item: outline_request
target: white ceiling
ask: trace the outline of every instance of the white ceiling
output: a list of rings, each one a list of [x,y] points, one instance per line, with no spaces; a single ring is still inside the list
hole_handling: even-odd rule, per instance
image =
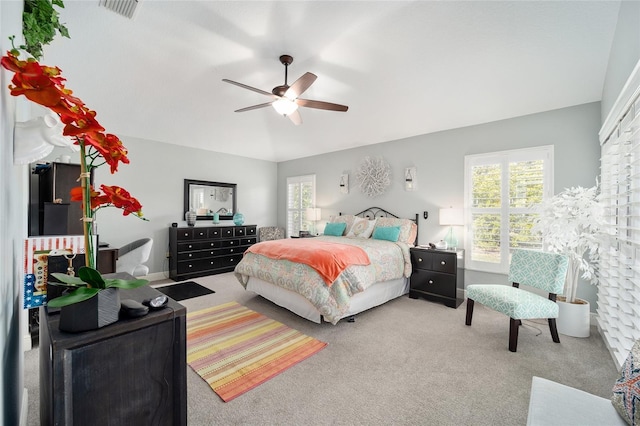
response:
[[[97,5],[99,0],[81,1],[66,0],[61,17],[72,38],[57,38],[45,51],[44,64],[60,66],[71,90],[96,112],[102,125],[125,141],[129,136],[274,161],[286,160],[508,118],[600,100],[619,7],[618,1],[470,1],[335,1],[172,1],[142,0],[133,21]],[[268,97],[220,81],[226,78],[268,91],[284,82],[284,69],[277,57],[288,53],[295,58],[289,69],[289,84],[309,70],[319,77],[302,97],[349,105],[348,113],[299,108],[304,123],[298,127],[269,108],[234,114],[237,109],[269,101]]]

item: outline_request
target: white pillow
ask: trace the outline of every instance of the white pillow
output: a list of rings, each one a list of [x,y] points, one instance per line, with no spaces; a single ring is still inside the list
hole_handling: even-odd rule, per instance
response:
[[[354,221],[347,234],[345,235],[348,237],[369,238],[372,234],[377,220],[369,220],[365,218],[361,218],[355,217]]]

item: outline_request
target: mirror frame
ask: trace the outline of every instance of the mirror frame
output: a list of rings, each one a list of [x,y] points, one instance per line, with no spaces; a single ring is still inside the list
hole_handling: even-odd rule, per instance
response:
[[[190,202],[189,197],[191,185],[199,185],[232,188],[232,208],[234,213],[237,212],[237,184],[233,183],[217,182],[189,179],[184,179],[184,214],[189,210]],[[221,215],[219,215],[219,220],[233,220],[233,214],[229,215]],[[212,220],[212,216],[203,215],[199,215],[195,218],[198,220]]]

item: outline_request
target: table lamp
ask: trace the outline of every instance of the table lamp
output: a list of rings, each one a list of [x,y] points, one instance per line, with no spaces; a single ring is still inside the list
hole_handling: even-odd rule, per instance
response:
[[[456,249],[458,245],[458,240],[455,234],[454,226],[464,226],[464,209],[454,208],[450,208],[440,209],[439,214],[439,224],[445,226],[450,226],[449,232],[445,240],[449,249]]]

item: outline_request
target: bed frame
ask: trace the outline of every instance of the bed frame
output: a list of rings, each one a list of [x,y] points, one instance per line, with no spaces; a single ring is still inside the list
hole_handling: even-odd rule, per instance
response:
[[[324,320],[321,314],[307,299],[295,292],[274,285],[270,283],[250,276],[246,289],[254,292],[276,304],[300,316],[313,322],[320,323]],[[352,297],[349,310],[342,318],[346,318],[350,322],[354,322],[356,314],[383,304],[409,292],[409,278],[402,277],[396,280],[372,284],[367,290]],[[355,215],[356,216],[370,219],[381,217],[399,218],[398,216],[378,207],[371,207]],[[410,219],[418,225],[419,214],[416,214],[415,219]],[[419,241],[417,236],[414,245]]]
[[[377,207],[371,207],[366,209],[361,212],[354,215],[362,218],[366,218],[372,220],[376,218],[383,217],[399,218],[399,217],[381,208]],[[414,242],[414,246],[418,244],[419,227],[419,215],[416,212],[415,219],[408,219],[413,221],[417,227],[416,238]],[[342,212],[339,212],[339,215],[342,216]]]

